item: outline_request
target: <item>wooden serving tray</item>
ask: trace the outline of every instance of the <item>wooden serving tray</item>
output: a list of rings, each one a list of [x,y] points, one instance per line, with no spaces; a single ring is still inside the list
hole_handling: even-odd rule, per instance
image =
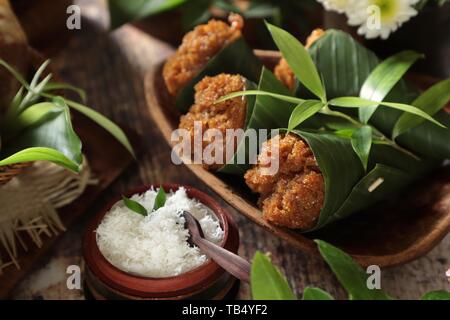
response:
[[[375,264],[384,267],[403,264],[425,254],[441,241],[450,230],[450,166],[444,167],[427,179],[410,188],[401,198],[392,200],[386,202],[315,232],[303,233],[275,226],[265,221],[256,205],[257,196],[251,193],[242,180],[235,177],[208,172],[199,165],[188,165],[189,169],[199,178],[238,211],[266,230],[289,242],[296,248],[308,253],[319,254],[313,239],[322,239],[343,249],[362,265],[366,266]],[[156,123],[169,144],[173,145],[170,139],[172,131],[178,127],[180,115],[174,104],[174,100],[168,93],[162,77],[162,63],[149,70],[145,80],[145,87],[148,107]],[[279,52],[255,50],[255,52],[267,67],[271,68],[280,60]],[[431,80],[421,77],[418,82],[427,84]]]
[[[118,178],[121,174],[132,162],[133,158],[123,146],[113,138],[110,134],[86,117],[76,112],[73,112],[75,129],[83,142],[83,152],[88,159],[90,166],[95,178],[99,180],[98,184],[87,187],[83,195],[71,204],[59,210],[59,214],[65,228],[68,229],[79,218],[84,214],[89,214],[88,210],[90,206],[99,195],[114,181]],[[10,266],[4,269],[2,275],[0,275],[0,299],[7,298],[11,291],[15,286],[31,269],[35,262],[49,251],[63,233],[60,233],[60,235],[45,239],[42,247],[38,249],[31,242],[27,244],[29,251],[25,252],[19,250],[19,261],[21,269],[17,270],[15,266]],[[137,137],[131,132],[126,129],[126,133],[134,146],[136,146]]]

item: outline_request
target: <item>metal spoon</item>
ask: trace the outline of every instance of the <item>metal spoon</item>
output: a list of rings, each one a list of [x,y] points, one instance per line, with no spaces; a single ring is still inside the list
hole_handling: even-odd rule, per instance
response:
[[[190,241],[198,247],[203,252],[229,273],[244,282],[250,283],[250,273],[251,267],[248,261],[216,244],[205,239],[201,226],[195,218],[188,212],[184,211],[183,213],[185,218],[187,227],[190,233]]]

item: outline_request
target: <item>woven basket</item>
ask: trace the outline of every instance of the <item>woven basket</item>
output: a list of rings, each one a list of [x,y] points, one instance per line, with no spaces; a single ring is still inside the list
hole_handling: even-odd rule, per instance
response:
[[[7,183],[14,177],[21,173],[25,169],[31,166],[33,162],[28,162],[26,163],[19,163],[11,165],[4,166],[0,166],[0,186],[1,186]],[[36,71],[40,66],[46,59],[37,51],[29,46],[28,53],[30,61],[30,71]],[[56,74],[51,70],[51,66],[48,66],[47,74],[51,72],[54,76]]]

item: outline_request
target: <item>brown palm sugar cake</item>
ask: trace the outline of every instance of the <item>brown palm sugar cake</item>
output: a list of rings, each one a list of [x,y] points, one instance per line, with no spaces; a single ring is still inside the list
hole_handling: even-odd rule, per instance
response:
[[[277,225],[295,229],[309,229],[315,226],[319,217],[324,202],[324,180],[311,149],[298,135],[288,134],[284,136],[277,136],[264,143],[256,166],[246,172],[245,181],[252,191],[260,194],[259,204],[262,210],[264,219]],[[274,174],[268,174],[267,169],[273,161],[277,161],[279,158],[279,170]],[[278,153],[273,151],[274,147],[278,147]]]
[[[220,103],[213,103],[220,98],[230,93],[245,90],[245,79],[239,75],[220,74],[214,77],[206,77],[195,86],[195,103],[191,107],[188,113],[180,118],[179,129],[188,129],[191,135],[191,141],[194,141],[195,128],[194,126],[195,122],[199,122],[203,134],[209,129],[218,129],[225,139],[226,129],[243,129],[246,117],[246,100],[241,97],[234,98]],[[204,164],[204,167],[211,170],[219,169],[225,161],[226,149],[226,139],[220,140],[223,152],[220,163]],[[216,141],[217,137],[213,136],[209,139],[202,139],[202,151],[210,144]],[[237,143],[234,142],[235,148]]]
[[[274,70],[274,73],[277,79],[281,81],[289,90],[293,91],[295,87],[295,75],[284,58],[282,58]]]
[[[312,46],[315,41],[316,41],[325,34],[325,31],[322,29],[320,28],[316,28],[318,29],[313,30],[309,36],[308,36],[305,47],[308,49]]]
[[[295,87],[295,75],[284,58],[282,58],[274,70],[275,76],[288,88],[292,91]],[[305,48],[310,48],[315,41],[325,34],[324,30],[320,29],[315,29],[310,35],[307,39]]]
[[[243,20],[241,16],[232,13],[229,17],[230,25],[222,21],[215,20],[211,20],[206,24],[197,26],[194,30],[186,34],[183,39],[182,43],[175,54],[168,59],[163,69],[163,77],[170,94],[175,95],[199,73],[210,59],[216,55],[221,49],[241,36],[241,30],[243,26]]]

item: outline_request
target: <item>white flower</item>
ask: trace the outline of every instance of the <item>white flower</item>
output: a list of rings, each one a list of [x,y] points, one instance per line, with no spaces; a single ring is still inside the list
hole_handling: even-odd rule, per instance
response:
[[[419,0],[360,0],[358,3],[348,7],[346,11],[349,25],[360,26],[358,29],[358,34],[363,35],[368,39],[380,37],[383,39],[387,39],[391,33],[396,31],[402,24],[410,20],[414,16],[418,14],[414,6]]]
[[[354,0],[316,0],[321,3],[327,11],[335,11],[339,13],[344,13],[346,12],[348,7],[352,5],[353,2],[358,2]]]
[[[413,16],[417,15],[417,10],[413,7],[421,0],[316,0],[321,3],[327,11],[335,11],[339,13],[345,13],[348,19],[348,24],[352,26],[359,26],[358,30],[358,34],[363,35],[368,39],[380,37],[387,40],[391,33],[396,31],[402,24],[410,20]]]

